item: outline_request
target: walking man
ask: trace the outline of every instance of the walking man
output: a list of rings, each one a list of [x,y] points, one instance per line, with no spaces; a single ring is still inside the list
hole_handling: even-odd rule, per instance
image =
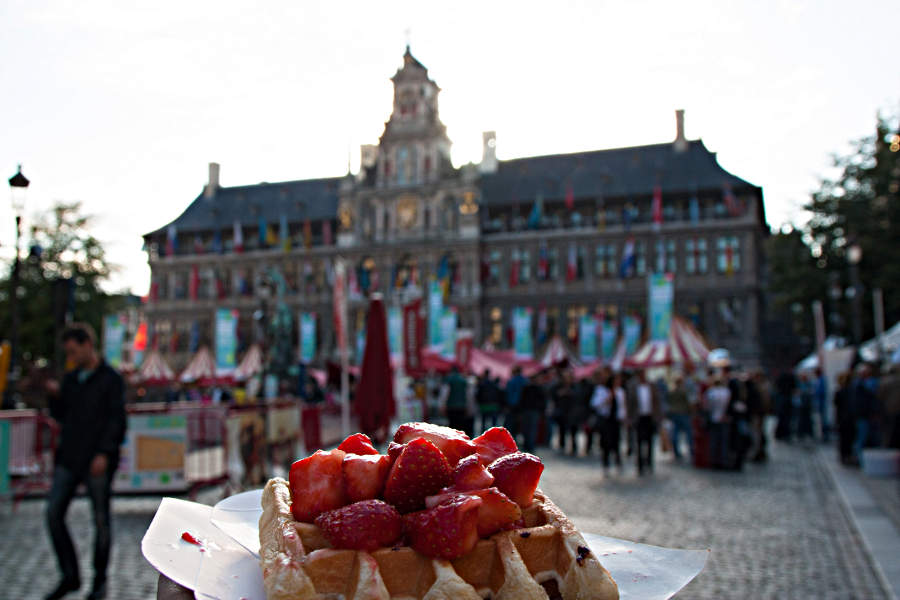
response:
[[[56,452],[53,479],[46,506],[46,518],[52,542],[63,577],[56,589],[46,596],[47,600],[63,598],[67,593],[78,590],[81,584],[76,552],[65,521],[65,515],[79,483],[85,483],[91,501],[95,528],[94,547],[94,581],[88,600],[105,598],[107,569],[111,546],[110,504],[111,484],[119,459],[119,448],[123,441],[126,427],[123,378],[100,357],[95,348],[95,334],[88,324],[73,324],[64,331],[62,340],[66,361],[75,368],[65,375],[61,387],[55,382],[48,382],[50,414],[61,426],[60,442]]]
[[[637,375],[638,382],[633,389],[633,394],[629,400],[628,415],[634,415],[634,424],[637,440],[637,452],[638,474],[642,476],[645,470],[653,471],[653,440],[658,424],[661,419],[661,409],[660,402],[654,386],[647,382],[645,373],[642,369]]]

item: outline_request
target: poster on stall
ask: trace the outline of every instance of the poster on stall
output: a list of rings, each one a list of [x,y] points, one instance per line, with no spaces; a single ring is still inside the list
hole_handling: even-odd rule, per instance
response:
[[[514,307],[512,315],[512,321],[514,344],[514,354],[517,359],[531,359],[533,355],[532,322],[532,309],[529,307]]]
[[[185,477],[185,461],[187,441],[187,424],[185,415],[169,414],[128,415],[126,438],[121,448],[120,461],[112,487],[117,492],[177,491],[187,489],[187,483]]]
[[[103,353],[105,361],[112,367],[117,369],[121,366],[125,336],[125,321],[123,316],[119,315],[105,315],[103,323]]]
[[[403,353],[403,345],[402,341],[403,327],[403,319],[402,310],[398,307],[390,307],[388,310],[387,321],[388,319],[388,337],[390,353],[392,360],[399,360]]]
[[[220,308],[215,311],[215,329],[216,369],[217,375],[228,375],[232,373],[236,366],[238,311],[233,309],[226,309]]]
[[[596,360],[597,356],[597,322],[593,315],[581,315],[579,323],[579,352],[581,360],[587,362]]]
[[[641,323],[639,318],[635,316],[626,316],[623,320],[623,334],[626,354],[631,355],[636,351],[640,342],[641,334]]]
[[[299,333],[300,337],[299,343],[300,349],[300,361],[305,364],[311,363],[315,357],[317,348],[316,339],[316,313],[301,312],[300,319]]]
[[[650,339],[656,341],[664,341],[668,339],[671,325],[674,290],[674,278],[672,273],[655,273],[648,276],[648,314]]]
[[[440,338],[441,342],[440,353],[441,357],[450,360],[454,360],[456,352],[456,341],[457,315],[456,308],[444,307],[440,322]]]
[[[429,347],[440,352],[442,346],[441,333],[441,321],[443,317],[443,296],[440,284],[438,280],[432,280],[429,285],[428,306],[429,310],[428,343]]]
[[[615,352],[618,326],[617,322],[613,320],[604,318],[600,322],[600,335],[601,355],[604,360],[610,360],[613,356]]]

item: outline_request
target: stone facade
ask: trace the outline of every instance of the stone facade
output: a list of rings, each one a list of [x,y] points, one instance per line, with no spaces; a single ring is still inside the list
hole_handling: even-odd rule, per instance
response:
[[[158,347],[177,365],[184,363],[190,345],[212,342],[212,314],[217,305],[240,309],[240,341],[245,345],[258,336],[253,319],[271,303],[272,280],[283,280],[284,299],[292,309],[318,312],[320,357],[331,357],[335,346],[330,324],[333,263],[340,256],[353,270],[349,325],[351,338],[363,319],[366,292],[381,291],[390,305],[402,302],[440,272],[449,282],[448,304],[458,308],[459,326],[473,331],[475,342],[507,346],[512,308],[527,305],[546,318],[546,332],[575,337],[577,316],[601,312],[610,316],[646,312],[646,275],[655,269],[675,272],[675,311],[697,324],[713,345],[727,347],[741,361],[755,365],[761,358],[763,239],[767,232],[761,189],[723,170],[700,140],[685,140],[680,110],[675,141],[664,144],[497,161],[494,132],[485,132],[482,164],[454,168],[450,161],[450,143],[438,112],[439,88],[408,49],[393,79],[395,90],[392,112],[377,146],[363,146],[360,173],[343,177],[224,188],[218,185],[218,165],[210,165],[210,179],[202,194],[172,224],[144,236],[153,278],[146,312]],[[622,270],[625,247],[634,244],[634,266]]]

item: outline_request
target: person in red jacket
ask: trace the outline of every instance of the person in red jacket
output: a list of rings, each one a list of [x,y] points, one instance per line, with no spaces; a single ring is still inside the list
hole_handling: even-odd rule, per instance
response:
[[[52,542],[63,577],[55,590],[46,596],[47,600],[56,600],[80,588],[79,568],[75,548],[65,522],[65,515],[79,484],[84,483],[90,496],[96,530],[94,542],[94,581],[88,600],[95,600],[105,597],[107,569],[111,545],[110,500],[113,476],[119,461],[119,451],[125,435],[126,417],[124,402],[124,383],[122,377],[99,356],[95,348],[95,336],[91,326],[84,324],[72,324],[63,332],[62,341],[67,362],[75,368],[66,374],[61,387],[55,382],[48,382],[50,414],[61,426],[60,441],[56,452],[52,486],[47,498],[46,519]]]

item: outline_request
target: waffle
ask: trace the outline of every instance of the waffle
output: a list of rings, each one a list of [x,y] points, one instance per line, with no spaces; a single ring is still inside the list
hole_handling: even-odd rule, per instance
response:
[[[320,530],[313,524],[295,522],[290,511],[291,495],[287,481],[278,478],[268,481],[262,496],[262,513],[259,525],[261,566],[268,600],[387,600],[391,599],[458,600],[542,600],[559,598],[565,600],[618,599],[618,589],[611,576],[592,553],[572,522],[538,489],[534,503],[523,511],[525,528],[500,533],[479,541],[469,553],[452,561],[428,558],[405,546],[378,549],[372,552],[332,549]]]

